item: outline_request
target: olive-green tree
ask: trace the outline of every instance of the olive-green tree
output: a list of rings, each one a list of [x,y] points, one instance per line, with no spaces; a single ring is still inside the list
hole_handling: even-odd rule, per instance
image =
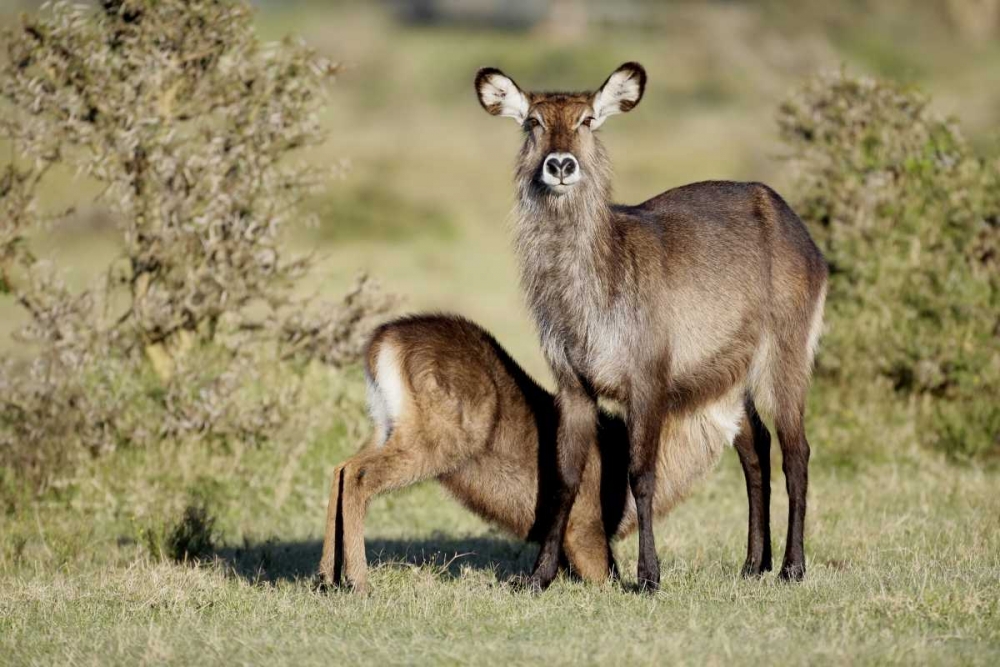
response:
[[[977,155],[967,144],[955,123],[933,112],[926,96],[910,88],[886,81],[835,74],[814,79],[780,107],[780,131],[793,148],[798,180],[796,205],[829,260],[832,271],[827,312],[828,323],[820,358],[820,373],[847,384],[883,379],[897,396],[913,403],[923,441],[961,457],[1000,451],[1000,162]]]
[[[292,363],[315,357],[337,365],[357,355],[366,325],[389,305],[365,280],[342,303],[318,309],[297,301],[292,288],[310,266],[309,258],[289,256],[280,242],[284,228],[299,217],[300,198],[326,181],[330,171],[310,166],[299,154],[325,139],[319,120],[327,86],[338,67],[295,40],[266,45],[256,37],[248,4],[235,0],[103,0],[95,5],[59,3],[23,19],[4,36],[5,61],[0,72],[0,131],[16,156],[0,173],[0,291],[23,307],[30,320],[18,338],[34,356],[5,359],[0,369],[0,463],[41,483],[80,451],[104,451],[123,443],[182,438],[262,440],[271,437],[297,413],[298,386]],[[39,204],[39,190],[54,167],[100,185],[99,200],[118,227],[121,251],[99,284],[80,291],[64,285],[59,269],[35,257],[29,240],[42,226],[54,229],[72,212],[54,212]]]

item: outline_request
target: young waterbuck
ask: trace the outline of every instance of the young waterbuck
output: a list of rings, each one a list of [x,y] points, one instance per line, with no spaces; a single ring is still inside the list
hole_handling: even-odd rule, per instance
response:
[[[526,93],[498,69],[480,69],[474,82],[482,106],[492,115],[512,117],[523,128],[524,140],[516,165],[516,250],[520,261],[522,284],[541,336],[543,350],[558,383],[558,479],[551,498],[554,516],[531,578],[536,587],[545,588],[556,575],[562,539],[587,455],[596,439],[599,396],[622,403],[629,431],[629,480],[637,505],[640,552],[637,578],[643,587],[656,588],[660,578],[651,523],[659,445],[670,446],[678,421],[698,414],[729,439],[739,432],[745,400],[750,400],[775,421],[790,501],[787,547],[780,577],[799,580],[805,573],[803,542],[809,450],[803,426],[805,400],[821,326],[828,271],[823,258],[798,217],[774,191],[759,183],[700,182],[670,190],[634,207],[611,204],[611,164],[595,132],[611,115],[631,111],[642,99],[647,73],[635,62],[620,66],[595,93]],[[752,561],[764,562],[763,534],[751,535]],[[766,450],[753,465],[754,476],[769,465]],[[765,514],[751,499],[751,514]]]
[[[363,591],[367,586],[363,526],[366,504],[373,495],[430,478],[439,479],[466,507],[524,539],[539,541],[549,533],[553,509],[542,502],[551,495],[547,488],[558,483],[556,456],[557,407],[554,396],[535,383],[487,332],[467,320],[450,316],[418,316],[386,324],[373,333],[366,355],[369,407],[376,429],[370,444],[336,468],[328,508],[326,533],[319,575],[326,584],[348,584]],[[598,413],[597,444],[586,453],[580,491],[571,512],[564,538],[565,554],[574,571],[587,581],[603,582],[616,571],[609,540],[631,532],[636,524],[635,504],[628,489],[627,436],[623,420],[603,412]],[[654,514],[667,513],[718,460],[724,439],[711,420],[693,414],[682,418],[660,453]],[[745,469],[756,457],[752,425],[759,422],[753,412],[735,442]],[[748,489],[761,493],[761,484],[752,485],[748,474]]]

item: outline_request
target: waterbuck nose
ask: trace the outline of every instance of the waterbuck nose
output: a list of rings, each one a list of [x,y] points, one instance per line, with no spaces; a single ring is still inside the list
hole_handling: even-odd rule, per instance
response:
[[[545,170],[554,178],[561,180],[569,177],[577,171],[578,167],[577,161],[572,155],[564,154],[555,154],[548,157],[545,162]]]

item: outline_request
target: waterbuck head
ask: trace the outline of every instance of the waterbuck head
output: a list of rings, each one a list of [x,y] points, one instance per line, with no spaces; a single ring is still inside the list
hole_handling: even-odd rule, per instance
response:
[[[523,92],[513,80],[498,69],[485,67],[476,74],[475,85],[480,102],[488,114],[511,117],[523,128],[525,137],[517,165],[517,184],[523,194],[557,200],[582,190],[603,192],[609,188],[610,170],[603,148],[594,133],[610,115],[631,111],[642,98],[646,81],[646,71],[638,63],[628,62],[616,69],[596,91],[576,93]]]

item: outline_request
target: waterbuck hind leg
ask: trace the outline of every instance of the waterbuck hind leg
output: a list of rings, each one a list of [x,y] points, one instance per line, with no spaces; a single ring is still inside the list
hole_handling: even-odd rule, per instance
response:
[[[782,453],[782,464],[789,501],[789,511],[786,546],[783,564],[779,574],[780,578],[787,581],[797,581],[803,579],[806,569],[804,550],[804,531],[810,450],[805,434],[803,422],[803,408],[776,416],[776,429]]]
[[[596,446],[598,409],[596,398],[588,394],[579,387],[574,390],[561,390],[557,398],[560,415],[557,437],[557,482],[551,490],[541,489],[540,493],[547,495],[554,510],[552,523],[542,542],[541,548],[528,584],[531,589],[539,591],[547,588],[556,577],[569,518],[582,476],[588,453]]]
[[[742,569],[742,576],[747,578],[756,577],[772,569],[772,561],[769,506],[770,500],[770,434],[760,418],[752,402],[748,400],[746,406],[746,417],[734,442],[734,446],[739,456],[745,479],[748,499],[748,524],[747,557]]]
[[[770,410],[782,455],[782,464],[789,504],[785,553],[779,576],[782,580],[795,581],[803,579],[806,571],[804,544],[805,521],[807,510],[808,473],[810,446],[806,438],[804,419],[814,353],[822,321],[822,309],[825,291],[825,269],[813,287],[813,296],[807,301],[797,300],[783,305],[773,326],[778,335],[770,371]],[[803,312],[813,314],[808,322],[800,317]]]

